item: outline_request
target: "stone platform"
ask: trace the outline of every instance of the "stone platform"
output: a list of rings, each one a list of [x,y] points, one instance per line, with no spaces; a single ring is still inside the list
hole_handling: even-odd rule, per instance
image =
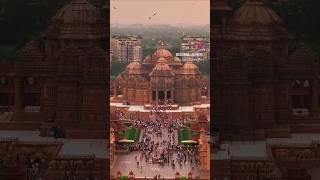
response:
[[[178,110],[179,109],[179,105],[177,104],[174,104],[170,105],[157,105],[157,107],[161,108],[159,109],[164,109],[169,106],[170,108],[171,106],[171,110]],[[146,110],[152,110],[152,106],[153,107],[155,106],[151,104],[145,104],[144,107]]]

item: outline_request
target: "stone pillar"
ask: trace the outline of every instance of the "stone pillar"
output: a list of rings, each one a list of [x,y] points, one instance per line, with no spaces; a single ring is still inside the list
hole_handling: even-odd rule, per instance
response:
[[[164,101],[166,105],[167,97],[167,91],[164,91],[164,96],[165,94]]]
[[[311,83],[312,87],[312,112],[313,116],[314,116],[318,117],[319,115],[319,104],[318,91],[317,93],[318,89],[318,80],[314,80],[312,84]]]
[[[158,101],[158,93],[160,92],[156,91],[156,104],[160,103]]]
[[[15,95],[14,96],[14,112],[20,112],[22,107],[22,81],[20,77],[15,77],[14,82]]]
[[[149,103],[151,104],[153,102],[152,97],[153,90],[151,88],[149,91]]]
[[[172,88],[170,92],[171,96],[171,102],[174,103],[174,99],[173,96],[174,92],[173,94],[173,90]]]

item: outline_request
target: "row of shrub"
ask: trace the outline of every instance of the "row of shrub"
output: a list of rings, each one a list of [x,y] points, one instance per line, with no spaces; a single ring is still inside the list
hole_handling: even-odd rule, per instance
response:
[[[194,136],[199,136],[201,134],[197,131],[192,131],[191,135]]]
[[[125,134],[126,138],[126,139],[131,140],[135,140],[133,141],[137,142],[139,141],[140,133],[140,129],[138,128],[131,127],[127,127],[126,130]]]
[[[186,128],[182,129],[179,129],[178,132],[178,141],[180,145],[181,141],[188,140],[192,139],[191,138],[191,132],[190,128]]]

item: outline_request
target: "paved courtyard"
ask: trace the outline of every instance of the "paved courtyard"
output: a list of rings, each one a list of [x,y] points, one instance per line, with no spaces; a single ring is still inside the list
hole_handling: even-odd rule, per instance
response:
[[[198,167],[194,165],[194,169],[192,169],[191,163],[187,161],[185,165],[181,166],[177,164],[174,170],[171,165],[165,164],[166,165],[154,164],[150,164],[142,160],[142,168],[140,163],[138,168],[135,160],[135,156],[140,157],[141,151],[136,151],[128,154],[117,155],[116,159],[116,163],[113,170],[111,172],[115,176],[119,170],[123,175],[127,175],[132,170],[136,177],[153,177],[160,174],[162,178],[170,178],[174,177],[177,171],[181,174],[179,175],[188,177],[188,173],[192,171],[193,177],[199,176],[202,180],[210,176],[210,172],[206,172],[202,171]],[[156,142],[160,142],[163,140],[168,140],[168,133],[165,127],[162,129],[163,137],[158,137],[154,134],[151,136],[152,140]],[[175,144],[179,143],[178,142],[177,132],[175,132]],[[176,160],[177,154],[173,153],[172,159]],[[163,148],[159,145],[159,149]],[[143,134],[143,129],[141,134]]]

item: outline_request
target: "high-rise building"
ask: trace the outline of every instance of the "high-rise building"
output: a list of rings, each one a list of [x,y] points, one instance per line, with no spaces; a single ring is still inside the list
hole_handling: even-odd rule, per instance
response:
[[[142,48],[143,45],[142,38],[141,36],[134,36],[130,35],[128,36],[113,36],[111,40],[111,44],[110,47],[113,52],[114,56],[114,58],[124,61],[130,62],[134,60],[138,60],[141,61],[143,53]]]
[[[182,61],[187,61],[190,56],[192,60],[197,61],[207,60],[209,59],[210,49],[210,41],[209,37],[195,36],[184,36],[180,39],[182,40],[180,47],[180,49],[181,57]]]

